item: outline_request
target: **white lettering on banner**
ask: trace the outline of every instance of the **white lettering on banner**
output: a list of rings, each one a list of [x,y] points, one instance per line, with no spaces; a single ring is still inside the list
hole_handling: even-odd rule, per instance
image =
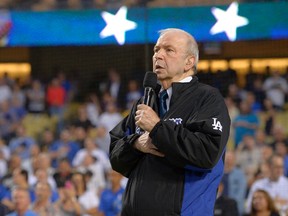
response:
[[[214,130],[218,130],[222,132],[222,126],[220,122],[221,121],[217,121],[217,118],[212,118],[213,120],[213,124],[212,125]]]

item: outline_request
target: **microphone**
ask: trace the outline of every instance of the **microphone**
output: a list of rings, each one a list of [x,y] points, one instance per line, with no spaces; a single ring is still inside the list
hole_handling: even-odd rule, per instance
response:
[[[157,85],[157,77],[156,73],[148,71],[149,72],[146,72],[143,82],[144,92],[144,98],[143,103],[151,107],[153,103],[154,98],[153,97],[154,89],[156,89]],[[140,135],[144,133],[144,130],[137,126],[136,129],[136,133]]]
[[[146,105],[151,106],[153,93],[157,86],[157,77],[156,73],[152,72],[146,72],[143,82],[144,92],[144,98],[143,103]]]

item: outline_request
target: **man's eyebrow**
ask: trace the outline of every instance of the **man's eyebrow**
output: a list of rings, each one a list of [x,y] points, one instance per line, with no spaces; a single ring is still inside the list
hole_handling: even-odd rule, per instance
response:
[[[172,45],[170,44],[164,45],[166,44],[163,45],[159,46],[161,45],[156,45],[155,44],[154,49],[157,48],[161,47],[166,48],[176,48]]]

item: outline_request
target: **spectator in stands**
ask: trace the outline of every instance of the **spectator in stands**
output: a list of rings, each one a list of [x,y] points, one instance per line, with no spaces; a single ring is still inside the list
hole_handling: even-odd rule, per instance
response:
[[[108,80],[100,84],[100,90],[102,93],[108,92],[116,101],[116,106],[120,108],[121,111],[124,107],[125,109],[125,96],[126,90],[124,86],[123,82],[120,77],[120,73],[114,68],[109,68],[108,71]]]
[[[60,80],[57,78],[53,78],[51,82],[47,88],[46,96],[46,100],[47,102],[50,115],[57,117],[58,123],[58,132],[59,132],[63,129],[64,111],[64,110],[66,95],[65,89],[61,86]]]
[[[52,161],[52,167],[56,168],[59,160],[62,158],[67,158],[69,161],[71,165],[72,163],[72,159],[73,161],[74,157],[80,148],[79,144],[71,139],[71,135],[68,129],[64,129],[62,131],[61,130],[60,139],[55,142],[49,147],[49,151]]]
[[[135,80],[129,80],[128,85],[128,90],[126,94],[126,107],[124,107],[128,110],[130,110],[135,102],[139,100],[140,97],[141,99],[142,94],[141,90],[140,90],[138,82]]]
[[[251,108],[251,111],[255,113],[256,111],[256,113],[261,111],[262,109],[262,105],[260,103],[256,101],[256,98],[253,92],[247,91],[249,92],[246,92],[244,100],[247,101]]]
[[[2,180],[0,177],[0,204],[2,204],[2,199],[6,197],[5,196],[7,193],[7,188],[2,184]]]
[[[59,196],[60,196],[59,200],[56,204],[59,210],[59,216],[69,215],[70,216],[77,216],[81,215],[82,211],[81,205],[80,204],[77,199],[76,194],[76,192],[74,184],[71,183],[71,181],[67,181],[63,187],[59,188]]]
[[[37,158],[40,153],[40,149],[38,145],[33,145],[30,150],[30,157],[26,159],[22,160],[22,168],[28,171],[29,175],[29,176],[34,175],[34,172],[38,169],[39,165],[39,162],[41,163],[39,160],[38,162]]]
[[[258,75],[253,69],[253,67],[252,62],[250,62],[248,70],[245,76],[245,90],[250,91],[254,90],[253,89],[253,88],[254,84],[253,86],[255,80],[257,79]]]
[[[274,153],[274,152],[271,146],[267,145],[264,145],[261,149],[261,162],[258,167],[256,171],[249,181],[248,190],[249,191],[251,186],[255,183],[254,182],[260,179],[267,178],[269,178],[270,174],[270,168],[268,163],[270,159]]]
[[[93,125],[89,119],[87,113],[86,107],[83,105],[81,105],[77,110],[77,115],[72,125],[75,127],[81,127],[85,129],[85,131],[89,132],[89,130],[93,128]]]
[[[98,126],[99,116],[102,111],[100,102],[98,96],[96,94],[90,93],[92,94],[89,94],[86,100],[85,106],[87,114],[87,117],[93,125],[94,127]]]
[[[272,135],[272,131],[275,125],[276,117],[276,111],[273,105],[271,100],[269,99],[265,99],[264,102],[263,119],[264,129],[266,134],[268,135]]]
[[[280,215],[277,210],[273,200],[269,194],[264,190],[258,189],[260,190],[256,190],[253,195],[251,209],[251,213],[244,216],[280,216]]]
[[[49,154],[44,152],[42,152],[38,155],[37,159],[38,163],[39,163],[38,168],[41,169],[45,170],[49,176],[51,176],[55,173],[55,169],[51,166],[51,159]]]
[[[231,120],[230,131],[230,135],[228,139],[227,148],[230,149],[234,149],[235,147],[234,141],[235,133],[233,125],[234,120],[239,114],[239,110],[235,103],[232,99],[231,97],[227,96],[225,99],[225,103],[228,109],[229,115]]]
[[[250,187],[251,183],[250,183],[258,168],[262,160],[261,155],[261,149],[256,146],[255,138],[253,136],[249,135],[245,135],[242,141],[239,145],[236,152],[237,156],[237,164],[244,172],[246,176],[248,187]]]
[[[92,215],[97,213],[97,209],[99,204],[99,199],[96,193],[96,191],[90,190],[89,191],[86,185],[85,178],[84,174],[83,174],[79,172],[74,172],[76,173],[73,173],[71,181],[74,186],[75,190],[76,197],[78,201],[82,208],[82,212],[81,215],[86,216]]]
[[[242,101],[240,104],[240,114],[234,119],[233,123],[232,123],[235,130],[234,132],[235,134],[235,145],[236,149],[237,147],[242,140],[245,135],[249,135],[253,136],[255,135],[255,131],[258,129],[259,125],[259,120],[256,114],[254,113],[252,113],[250,105],[246,101]]]
[[[34,211],[30,210],[30,206],[31,202],[29,194],[29,191],[25,188],[19,187],[15,187],[17,188],[14,188],[12,193],[13,203],[14,208],[15,206],[15,211],[7,215],[8,216],[18,216],[22,215],[29,216],[37,216],[37,215]]]
[[[74,89],[72,83],[68,78],[67,80],[66,74],[62,71],[60,70],[57,75],[57,79],[58,78],[61,85],[63,87],[65,91],[65,99],[66,103],[69,102],[71,102],[74,96]],[[77,0],[71,0],[74,1],[79,1]]]
[[[27,113],[25,106],[24,106],[18,97],[14,96],[12,96],[10,104],[10,108],[14,116],[16,122],[21,122],[26,115]]]
[[[39,216],[55,216],[59,215],[59,211],[56,205],[52,204],[51,201],[52,191],[51,187],[48,182],[46,182],[40,181],[36,183],[35,188],[35,200],[32,206],[33,211]]]
[[[3,80],[5,84],[7,84],[10,88],[11,90],[15,82],[15,80],[10,77],[8,72],[4,72],[3,76]]]
[[[36,187],[34,186],[38,183],[36,182],[43,182],[48,183],[51,189],[52,195],[53,193],[52,201],[54,201],[58,199],[58,196],[57,191],[55,191],[57,187],[56,188],[56,183],[54,178],[53,177],[53,176],[48,174],[47,170],[46,170],[39,168],[34,172],[34,173],[32,177],[29,179],[31,179],[29,183],[31,187]],[[30,175],[29,176],[30,178]]]
[[[277,110],[283,110],[283,108],[285,101],[285,96],[288,92],[288,85],[287,81],[283,78],[282,78],[280,73],[276,70],[275,70],[273,71],[272,72],[270,77],[269,77],[264,81],[263,88],[265,90],[267,98],[269,98],[272,102],[274,106]]]
[[[32,146],[36,144],[34,139],[28,135],[27,136],[25,128],[22,124],[18,124],[16,128],[16,136],[12,139],[10,140],[9,144],[9,148],[12,154],[14,153],[18,154],[21,158],[23,160],[27,159],[31,156],[30,154]]]
[[[225,158],[224,174],[222,178],[222,180],[223,188],[219,188],[222,190],[221,192],[224,196],[229,197],[233,199],[237,202],[237,207],[239,215],[241,215],[244,211],[244,203],[246,194],[247,186],[247,182],[246,177],[244,173],[241,169],[236,166],[236,156],[234,152],[235,151],[226,151]]]
[[[12,94],[11,98],[17,98],[19,102],[20,106],[23,106],[24,108],[26,101],[26,97],[25,93],[21,88],[20,84],[18,82],[14,82],[13,86],[12,87]]]
[[[13,189],[15,186],[27,190],[27,191],[29,194],[29,201],[32,201],[32,203],[35,199],[35,197],[33,189],[29,186],[28,179],[28,173],[26,170],[19,168],[18,168],[14,170],[12,176],[13,182],[13,186],[10,187],[2,200],[2,203],[7,206],[10,210],[14,210],[15,208],[15,204],[13,198]]]
[[[15,136],[15,129],[17,124],[19,123],[17,117],[11,108],[10,105],[9,100],[0,102],[0,134],[1,138],[5,140],[7,142],[9,142],[12,137]]]
[[[95,141],[97,145],[101,149],[108,155],[109,153],[110,141],[110,137],[108,132],[106,128],[105,127],[100,125],[100,126],[97,127],[97,133]]]
[[[274,155],[270,158],[269,162],[270,175],[268,178],[264,178],[256,181],[252,185],[247,198],[247,204],[246,208],[247,212],[250,212],[252,203],[252,199],[253,195],[256,190],[261,189],[267,191],[270,196],[271,196],[279,210],[286,211],[286,210],[288,206],[288,180],[284,175],[284,164],[282,156]]]
[[[96,160],[100,163],[103,170],[107,170],[107,168],[110,168],[110,162],[108,158],[108,156],[103,150],[99,148],[93,139],[89,137],[87,137],[84,142],[84,148],[78,151],[73,160],[72,163],[73,166],[76,167],[80,166],[87,155],[90,154],[94,157],[98,159]]]
[[[256,146],[257,148],[261,148],[266,145],[268,144],[267,141],[267,136],[265,132],[261,129],[259,128],[255,133],[255,138]]]
[[[70,127],[70,133],[73,134],[73,140],[79,144],[80,149],[84,148],[84,144],[85,140],[88,135],[88,133],[85,129],[85,128],[81,126],[77,126],[76,128],[72,127]]]
[[[218,185],[217,197],[214,208],[214,216],[238,216],[239,214],[236,201],[233,199],[223,194],[224,186],[223,182],[220,182],[219,187]]]
[[[225,70],[221,72],[216,74],[220,82],[219,81],[219,86],[217,86],[221,93],[226,96],[229,90],[229,86],[232,85],[237,85],[237,74],[235,70],[231,67],[230,61],[228,58],[227,62],[228,68]]]
[[[260,104],[262,110],[264,107],[264,100],[266,99],[266,95],[264,90],[263,89],[263,83],[262,78],[258,77],[254,80],[250,80],[253,82],[252,89],[250,91],[254,94],[255,98],[255,103],[256,101],[259,105]]]
[[[12,154],[8,162],[8,170],[6,175],[2,177],[2,183],[3,183],[5,187],[10,188],[13,186],[13,182],[12,177],[14,170],[19,169],[20,169],[22,164],[22,160],[20,156],[16,154]]]
[[[66,158],[62,158],[61,160],[60,158],[59,164],[56,171],[53,176],[53,179],[54,177],[58,189],[61,188],[65,187],[66,182],[69,182],[71,179],[73,172],[73,170],[68,159]]]
[[[0,138],[0,179],[7,174],[8,169],[7,160],[10,158],[8,157],[7,156],[7,155],[5,151],[8,149],[5,148],[7,148],[2,140]],[[8,150],[8,154],[10,154],[9,149]]]
[[[121,185],[121,183],[123,176],[119,173],[111,169],[108,174],[108,179],[110,187],[106,188],[101,194],[100,198],[99,211],[100,212],[99,216],[116,216],[120,214],[122,207],[122,196],[124,192],[124,189]]]
[[[8,84],[6,83],[5,83],[4,79],[0,77],[0,103],[2,103],[4,101],[9,101],[11,99],[12,93],[12,92]]]
[[[265,145],[261,148],[261,154],[262,162],[268,162],[273,154],[274,152],[274,151],[271,145],[267,144]]]
[[[3,159],[7,161],[10,159],[11,154],[9,149],[4,140],[0,138],[0,150],[2,158]]]
[[[249,183],[250,183],[248,190],[249,192],[251,185],[253,185],[255,181],[265,178],[269,178],[270,174],[270,170],[268,162],[264,161],[259,165],[259,166],[254,176],[253,175],[253,179],[251,179]]]
[[[106,104],[106,108],[104,112],[99,116],[99,126],[104,126],[108,132],[112,130],[123,118],[123,117],[118,110],[116,104],[112,102]]]
[[[287,178],[288,176],[288,152],[287,147],[284,142],[277,142],[275,145],[275,153],[282,157],[284,162],[284,174]]]
[[[44,88],[39,80],[33,80],[32,83],[31,87],[28,88],[26,92],[27,99],[26,103],[27,109],[28,112],[34,114],[44,113],[46,110],[45,92]]]
[[[85,157],[82,162],[77,168],[78,171],[85,174],[90,173],[92,174],[86,184],[88,189],[95,192],[95,193],[101,191],[105,186],[105,181],[104,170],[99,161],[97,161],[97,158],[88,153],[88,154],[85,155]]]
[[[55,141],[55,137],[53,131],[50,129],[46,128],[40,135],[39,141],[39,145],[41,150],[41,152],[48,152],[49,148],[52,146]]]
[[[286,134],[285,133],[285,127],[283,125],[277,124],[278,125],[274,125],[272,133],[273,137],[272,135],[272,142],[269,144],[275,149],[276,144],[277,142],[281,142],[285,143],[285,144],[288,148],[288,138]]]
[[[243,97],[242,93],[243,93],[239,87],[235,84],[230,84],[228,88],[227,98],[228,97],[229,97],[233,100],[237,107],[239,107],[240,102],[241,102]]]
[[[0,180],[1,182],[1,178],[6,175],[7,171],[7,164],[5,160],[1,159],[1,151],[0,153]]]

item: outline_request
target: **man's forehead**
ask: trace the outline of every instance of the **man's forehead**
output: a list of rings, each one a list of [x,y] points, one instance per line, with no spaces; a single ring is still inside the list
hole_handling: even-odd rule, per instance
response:
[[[158,45],[165,46],[177,46],[178,44],[182,44],[186,43],[185,37],[182,37],[175,35],[167,33],[165,33],[165,34],[159,37],[155,46],[160,46]]]

